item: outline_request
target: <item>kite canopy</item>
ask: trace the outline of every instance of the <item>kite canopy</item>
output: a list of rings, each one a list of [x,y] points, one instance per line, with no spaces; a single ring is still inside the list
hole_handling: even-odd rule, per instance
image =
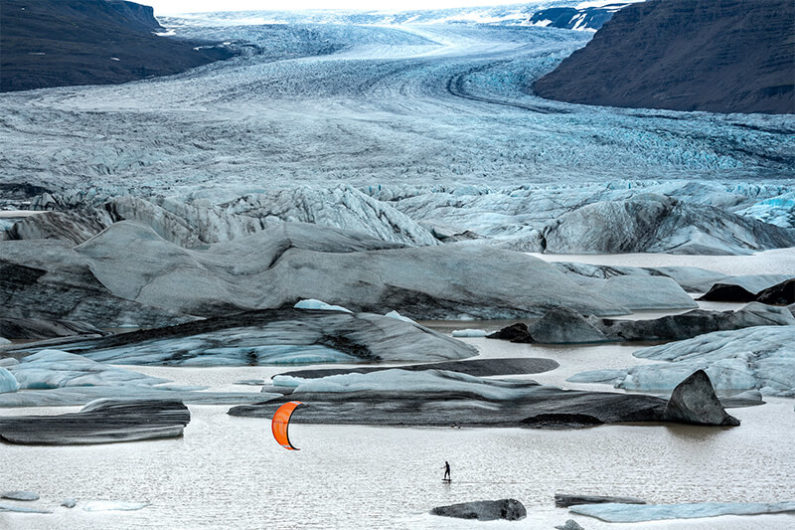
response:
[[[272,420],[272,433],[277,442],[286,449],[291,450],[300,450],[291,444],[288,435],[288,427],[290,418],[294,410],[303,404],[299,401],[290,401],[279,407],[275,413]]]

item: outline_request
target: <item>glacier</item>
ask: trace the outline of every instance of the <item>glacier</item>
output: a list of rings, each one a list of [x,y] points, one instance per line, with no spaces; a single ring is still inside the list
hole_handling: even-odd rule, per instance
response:
[[[258,16],[242,13],[169,20],[176,34],[186,37],[245,43],[251,53],[177,75],[116,86],[67,87],[0,95],[0,139],[5,147],[0,163],[0,207],[53,211],[19,220],[0,232],[0,239],[56,239],[79,245],[120,220],[138,221],[178,245],[191,249],[243,237],[283,222],[299,222],[364,234],[387,245],[424,246],[463,240],[534,252],[618,252],[623,251],[734,254],[795,245],[792,192],[795,175],[795,123],[789,115],[738,115],[582,106],[537,98],[528,86],[591,38],[585,33],[551,28],[478,24],[408,23],[395,19],[387,25],[355,25],[326,12],[322,23],[292,21],[288,24],[251,23]],[[660,237],[616,244],[610,237],[613,223],[642,228],[650,217]],[[585,223],[596,223],[588,238],[571,238]],[[35,150],[29,149],[28,137],[40,138]]]
[[[632,391],[659,392],[670,392],[683,378],[697,370],[703,369],[708,375],[717,391],[725,395],[757,389],[762,395],[790,397],[795,396],[795,325],[778,326],[757,326],[735,330],[711,332],[692,338],[642,349],[633,353],[634,357],[670,362],[639,365],[626,370],[600,370],[576,374],[567,380],[573,382],[611,382],[617,387]]]
[[[489,185],[592,183],[614,180],[687,179],[748,186],[793,180],[793,124],[790,116],[728,115],[588,107],[544,100],[529,92],[530,83],[591,38],[590,34],[549,28],[460,25],[405,25],[388,27],[323,24],[301,26],[255,25],[192,26],[187,22],[177,29],[179,36],[248,41],[264,51],[203,67],[179,75],[114,86],[67,87],[0,95],[3,182],[36,184],[55,192],[69,190],[108,196],[126,194],[202,198],[219,203],[249,194],[289,189],[297,185],[343,183],[359,188],[402,185]],[[42,138],[33,151],[25,138]]]

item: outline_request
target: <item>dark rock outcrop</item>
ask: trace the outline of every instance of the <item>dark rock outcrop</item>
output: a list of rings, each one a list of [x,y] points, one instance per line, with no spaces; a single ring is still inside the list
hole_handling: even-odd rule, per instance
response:
[[[628,6],[615,14],[595,35],[586,47],[573,53],[551,73],[536,81],[533,88],[542,97],[578,103],[627,107],[661,108],[687,111],[787,113],[795,113],[795,43],[792,39],[792,21],[795,17],[795,4],[789,0],[767,0],[763,2],[745,2],[738,0],[651,0]]]
[[[513,521],[525,518],[527,514],[526,509],[522,503],[515,499],[503,499],[492,501],[475,501],[444,506],[436,507],[431,510],[431,514],[442,516],[466,519],[475,519],[483,521],[487,521],[501,519]]]
[[[716,283],[709,289],[710,290],[699,298],[699,300],[711,301],[734,302],[750,302],[755,300],[755,294],[750,292],[742,286],[732,284]]]
[[[781,306],[785,306],[795,303],[795,278],[793,278],[759,292],[756,297],[756,301],[766,304]]]
[[[715,393],[708,375],[702,370],[698,370],[686,379],[675,388],[664,411],[664,418],[670,421],[703,425],[736,426],[740,424],[739,420],[727,414]]]
[[[122,442],[177,437],[182,436],[184,426],[190,422],[190,414],[186,406],[180,401],[158,400],[99,400],[84,407],[80,412],[53,416],[26,416],[8,417],[0,419],[0,440],[10,443],[23,444],[66,445]]]
[[[765,304],[781,306],[792,305],[795,301],[795,278],[792,278],[758,292],[754,293],[741,286],[729,283],[716,283],[711,287],[709,291],[699,298],[698,300],[736,302],[744,302],[757,301]]]
[[[120,0],[3,0],[0,16],[0,47],[3,51],[0,66],[3,74],[0,78],[0,91],[14,91],[56,86],[119,83],[149,77],[173,74],[214,61],[231,57],[237,53],[227,47],[156,36],[153,32],[164,30],[154,18],[152,7]]]
[[[569,507],[574,505],[608,503],[635,504],[646,504],[646,501],[638,498],[630,497],[603,496],[599,495],[581,495],[571,494],[555,493],[555,506],[563,508]]]

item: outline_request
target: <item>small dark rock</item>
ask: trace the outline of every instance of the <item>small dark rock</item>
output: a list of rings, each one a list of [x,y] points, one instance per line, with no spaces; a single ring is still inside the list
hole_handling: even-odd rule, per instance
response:
[[[558,530],[584,530],[584,528],[572,519],[568,519],[563,526],[561,525],[554,527]]]
[[[506,327],[498,331],[487,336],[486,338],[506,340],[513,342],[532,342],[532,339],[529,334],[528,330],[528,326],[524,323],[519,322]]]
[[[476,501],[436,507],[431,510],[431,514],[435,515],[460,518],[465,519],[475,519],[483,521],[502,519],[513,521],[525,518],[527,514],[525,507],[521,502],[515,499],[502,499],[494,501]]]
[[[782,306],[789,305],[795,303],[795,278],[794,278],[762,290],[756,296],[756,301],[766,304]]]
[[[735,426],[740,425],[740,421],[727,413],[715,393],[708,375],[702,370],[698,370],[675,387],[663,414],[663,420],[686,423],[704,425]]]

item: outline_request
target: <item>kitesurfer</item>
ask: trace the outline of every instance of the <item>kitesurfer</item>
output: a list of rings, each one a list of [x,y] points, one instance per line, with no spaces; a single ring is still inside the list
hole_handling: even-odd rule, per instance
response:
[[[443,480],[451,481],[450,469],[449,461],[445,461],[444,469],[445,471]]]

